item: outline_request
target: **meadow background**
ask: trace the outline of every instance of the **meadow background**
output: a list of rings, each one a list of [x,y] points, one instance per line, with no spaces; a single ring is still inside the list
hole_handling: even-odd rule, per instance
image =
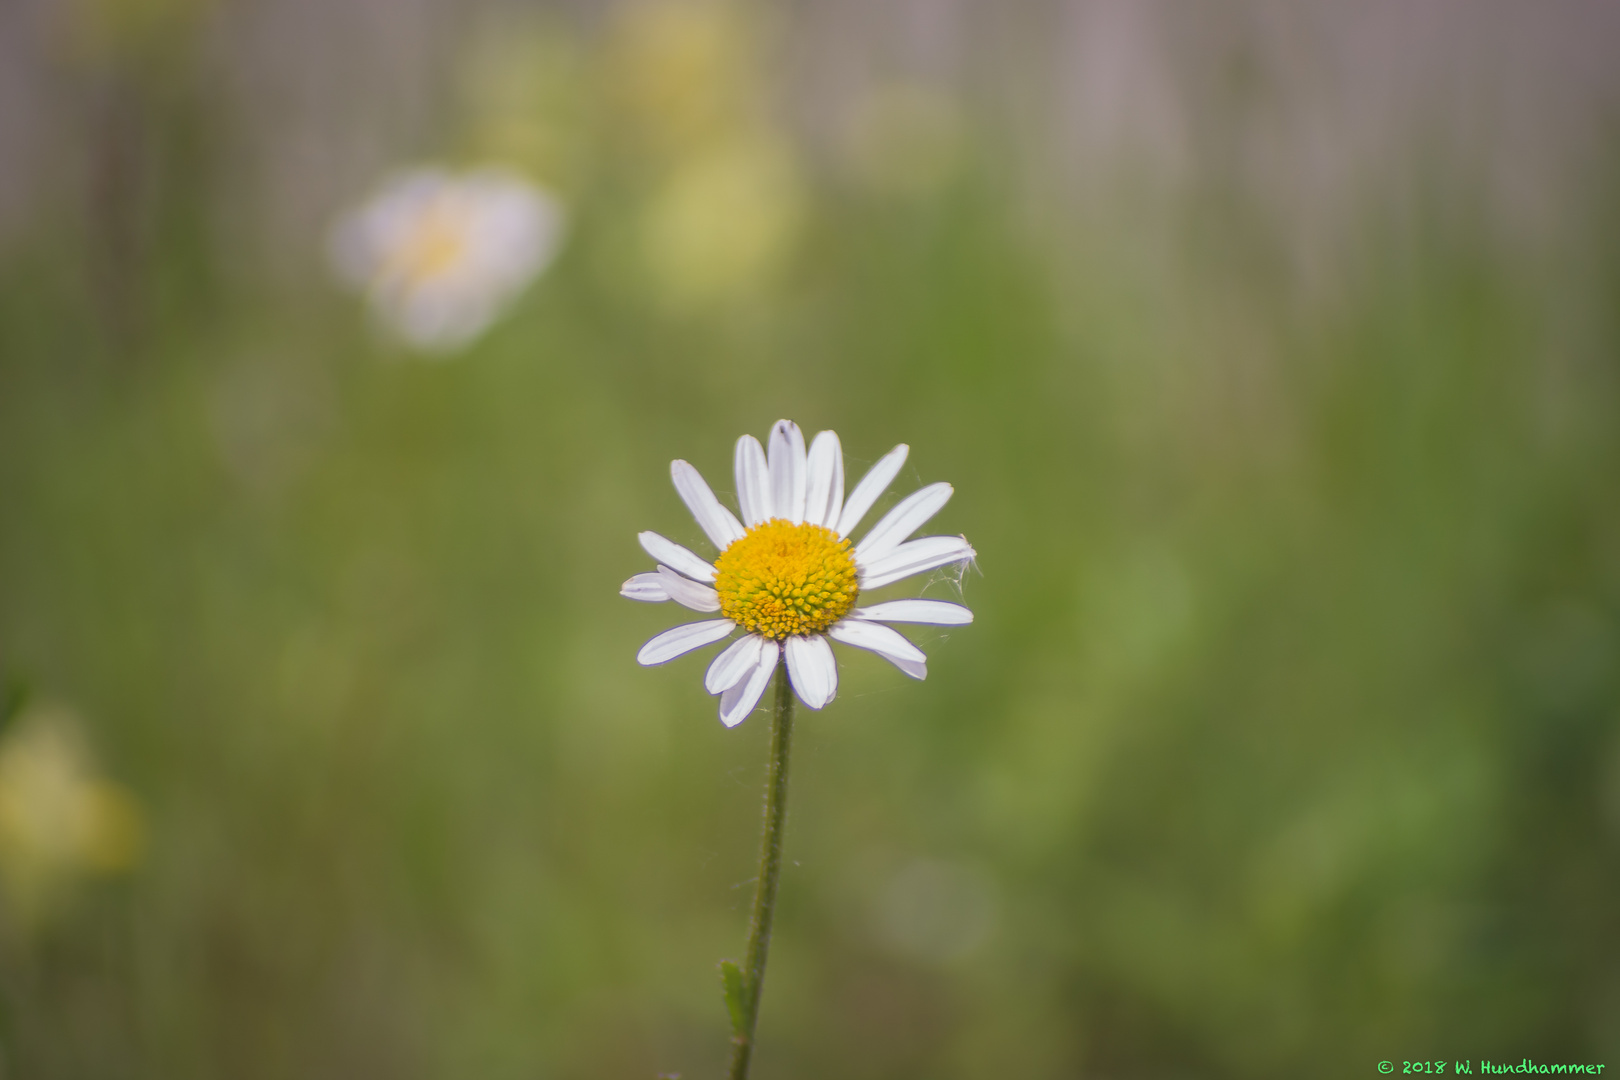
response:
[[[932,657],[926,683],[844,649],[839,700],[800,721],[782,894],[755,1064],[760,1079],[1363,1077],[1387,1059],[1620,1061],[1620,11],[1602,2],[837,2],[742,6],[353,0],[14,0],[0,8],[0,664],[7,740],[49,715],[78,733],[81,767],[119,793],[125,842],[106,858],[41,864],[4,825],[26,783],[1,777],[0,1076],[36,1079],[717,1077],[728,1038],[714,963],[742,951],[768,735],[764,715],[723,731],[693,658],[641,670],[634,651],[674,615],[615,595],[647,563],[634,534],[650,528],[704,549],[667,476],[671,458],[691,459],[728,498],[731,444],[783,416],[841,434],[853,475],[899,441],[914,448],[897,490],[948,479],[958,494],[935,524],[976,544],[978,569],[926,586],[975,609],[973,626],[914,635]],[[326,266],[326,228],[394,169],[421,161],[512,164],[558,195],[570,218],[560,257],[489,333],[454,357],[426,359],[384,334]]]

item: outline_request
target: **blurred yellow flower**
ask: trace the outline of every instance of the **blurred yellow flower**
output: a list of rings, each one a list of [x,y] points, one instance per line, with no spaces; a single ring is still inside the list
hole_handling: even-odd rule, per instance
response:
[[[128,869],[138,861],[143,847],[143,827],[139,807],[124,789],[95,775],[84,736],[74,716],[59,707],[42,707],[20,717],[0,741],[0,876],[22,921],[33,921],[45,914],[61,888],[78,876],[112,874]]]
[[[768,139],[750,139],[722,145],[677,167],[652,193],[642,209],[640,238],[643,266],[660,301],[671,309],[696,309],[739,294],[749,293],[768,283],[790,256],[800,232],[805,212],[805,194],[786,145]]]
[[[632,137],[655,154],[679,154],[754,121],[761,104],[755,67],[756,30],[737,5],[706,0],[656,0],[631,6],[622,12],[609,44],[607,67],[613,96],[628,121]]]
[[[478,21],[458,59],[458,95],[466,126],[459,141],[473,159],[507,161],[549,184],[567,191],[579,182],[590,150],[590,115],[586,59],[576,35],[565,24],[541,18],[529,12],[502,11]]]
[[[645,286],[657,305],[675,313],[701,310],[762,293],[789,260],[802,233],[808,198],[793,144],[770,116],[768,83],[763,74],[763,35],[758,16],[742,5],[711,0],[656,0],[628,7],[618,19],[604,62],[621,143],[633,157],[637,207],[626,220],[634,265],[627,277]]]
[[[548,194],[506,169],[487,168],[461,173],[426,166],[405,172],[386,183],[370,200],[339,222],[330,236],[330,255],[339,275],[367,293],[377,318],[408,343],[424,351],[443,353],[462,347],[484,332],[511,300],[552,261],[561,240],[562,210]]]

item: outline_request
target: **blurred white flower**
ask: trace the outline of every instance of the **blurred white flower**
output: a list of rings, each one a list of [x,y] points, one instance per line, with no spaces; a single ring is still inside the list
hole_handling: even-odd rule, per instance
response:
[[[435,168],[420,168],[400,174],[334,227],[330,240],[332,263],[345,280],[366,292],[378,317],[410,345],[431,352],[448,352],[465,345],[486,330],[507,303],[550,263],[560,243],[563,221],[561,209],[550,195],[513,173],[495,167],[457,173]]]

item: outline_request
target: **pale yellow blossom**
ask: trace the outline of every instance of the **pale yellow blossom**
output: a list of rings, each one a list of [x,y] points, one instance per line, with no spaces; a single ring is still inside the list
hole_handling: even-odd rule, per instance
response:
[[[11,905],[23,922],[38,921],[75,878],[124,872],[138,861],[143,848],[143,826],[138,806],[128,791],[96,774],[82,728],[71,713],[59,707],[45,706],[20,716],[0,740],[0,871]]]
[[[609,85],[632,138],[657,155],[678,156],[714,140],[728,138],[740,127],[755,124],[760,109],[757,28],[737,5],[709,0],[656,0],[627,7],[620,15],[609,44],[607,59]]]
[[[672,172],[650,196],[642,210],[640,236],[643,265],[658,299],[668,308],[682,310],[705,307],[729,298],[756,293],[771,283],[791,254],[805,217],[805,194],[786,145],[756,138],[715,147],[712,152],[692,157]]]
[[[588,62],[577,36],[565,24],[526,12],[504,11],[486,17],[475,26],[458,58],[457,77],[460,110],[465,127],[459,141],[471,158],[509,163],[553,187],[570,192],[581,181],[592,151],[590,124],[595,119],[586,90],[589,84]]]

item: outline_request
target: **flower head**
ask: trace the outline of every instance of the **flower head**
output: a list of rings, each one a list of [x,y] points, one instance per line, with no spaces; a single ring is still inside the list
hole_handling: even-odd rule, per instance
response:
[[[731,728],[752,712],[779,661],[784,658],[795,693],[811,709],[822,709],[836,695],[837,667],[828,639],[877,653],[914,678],[926,677],[926,656],[887,623],[958,625],[972,622],[972,612],[958,604],[912,598],[857,608],[858,594],[940,567],[973,559],[975,552],[965,539],[948,535],[908,539],[943,507],[953,492],[949,484],[933,483],[902,500],[855,544],[848,538],[896,476],[910,449],[902,444],[878,461],[845,499],[843,460],[838,438],[831,430],[817,434],[807,453],[801,429],[785,419],[773,427],[768,456],[754,436],[743,436],[736,445],[735,471],[740,517],[721,504],[697,470],[681,459],[670,465],[674,486],[720,555],[712,562],[652,531],[639,534],[641,545],[659,564],[656,572],[636,575],[623,584],[620,595],[647,602],[673,601],[699,612],[719,612],[721,618],[684,624],[657,635],[643,646],[636,659],[643,665],[657,665],[728,637],[739,628],[746,632],[716,657],[705,676],[705,689],[720,697],[720,720]]]
[[[607,76],[629,134],[646,150],[660,156],[677,156],[756,122],[766,96],[760,84],[758,26],[740,6],[720,0],[652,0],[620,7],[609,43]]]
[[[471,342],[493,322],[502,307],[528,284],[554,257],[560,238],[563,215],[553,198],[509,171],[485,169],[456,174],[434,168],[421,168],[399,175],[336,226],[331,237],[331,258],[341,276],[368,294],[378,317],[410,344],[429,351],[449,351]]]
[[[738,136],[687,155],[673,168],[650,195],[638,218],[643,271],[657,301],[673,312],[690,312],[721,304],[736,297],[753,295],[769,284],[789,262],[803,229],[806,205],[804,185],[792,153],[785,141],[765,134]]]
[[[140,855],[141,823],[138,806],[124,789],[99,777],[92,768],[82,732],[71,714],[57,707],[44,707],[17,720],[0,741],[0,877],[16,910],[27,920],[41,916],[59,888],[76,876],[115,873],[130,867]]]

